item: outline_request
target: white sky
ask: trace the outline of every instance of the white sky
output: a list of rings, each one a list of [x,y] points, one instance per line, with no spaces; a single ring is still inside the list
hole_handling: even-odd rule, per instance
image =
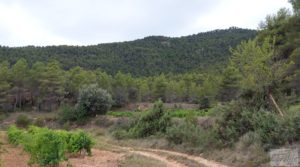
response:
[[[0,0],[0,45],[11,46],[40,45],[87,45],[110,42],[127,41],[151,35],[178,36],[183,36],[216,29],[224,29],[233,26],[244,28],[256,29],[260,21],[264,20],[267,14],[275,14],[279,8],[286,7],[291,8],[287,0]]]

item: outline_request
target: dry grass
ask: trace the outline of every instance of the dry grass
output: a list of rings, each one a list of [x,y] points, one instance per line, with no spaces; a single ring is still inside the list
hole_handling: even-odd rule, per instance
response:
[[[123,161],[122,160],[118,166],[121,167],[168,167],[165,164],[157,160],[150,158],[139,155],[133,154],[127,156],[126,157]]]

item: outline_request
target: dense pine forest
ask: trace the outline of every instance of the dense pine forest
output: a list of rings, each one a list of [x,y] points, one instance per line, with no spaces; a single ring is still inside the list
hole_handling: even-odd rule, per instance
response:
[[[134,76],[143,76],[158,75],[162,73],[181,73],[199,70],[205,70],[208,68],[214,69],[218,65],[224,65],[230,56],[229,47],[234,47],[242,41],[254,37],[257,31],[232,27],[226,30],[217,30],[199,34],[176,38],[172,38],[160,36],[152,36],[142,39],[128,42],[112,43],[87,46],[56,46],[34,47],[34,46],[10,48],[11,47],[0,47],[0,61],[7,60],[10,64],[14,64],[18,59],[23,58],[31,65],[38,61],[42,62],[46,62],[53,59],[58,61],[63,69],[69,69],[76,66],[79,66],[85,69],[100,69],[110,74],[115,74],[119,71],[123,73],[129,73]]]
[[[79,89],[84,85],[94,83],[109,91],[113,96],[114,102],[114,106],[121,107],[126,105],[131,102],[151,102],[160,98],[166,102],[178,102],[199,103],[199,101],[204,99],[213,98],[217,92],[215,91],[220,78],[208,76],[207,72],[216,72],[227,63],[230,54],[229,48],[234,47],[243,40],[247,40],[254,37],[257,31],[247,30],[232,27],[226,30],[217,30],[210,32],[179,38],[155,37],[148,37],[143,39],[130,42],[103,44],[93,46],[79,47],[74,46],[28,47],[15,48],[1,47],[0,52],[0,58],[2,61],[0,68],[1,79],[1,105],[4,110],[14,110],[25,107],[33,107],[37,110],[51,110],[57,108],[59,104],[68,101],[76,101]],[[200,72],[200,69],[207,69]]]

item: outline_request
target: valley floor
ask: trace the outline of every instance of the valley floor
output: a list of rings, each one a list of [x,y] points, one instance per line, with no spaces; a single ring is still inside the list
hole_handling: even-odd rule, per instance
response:
[[[157,149],[136,148],[130,147],[123,147],[106,143],[107,147],[97,148],[96,146],[92,151],[92,156],[84,156],[70,157],[68,161],[61,164],[60,167],[66,167],[70,164],[76,167],[129,167],[138,166],[153,167],[151,166],[160,167],[202,167],[206,166],[211,167],[226,167],[226,166],[213,161],[208,160],[203,158],[199,156],[194,156],[177,152]],[[11,146],[13,145],[8,144],[7,139],[5,132],[1,132],[1,141],[3,142],[1,148],[1,166],[6,167],[30,167],[27,163],[30,157],[21,147]]]

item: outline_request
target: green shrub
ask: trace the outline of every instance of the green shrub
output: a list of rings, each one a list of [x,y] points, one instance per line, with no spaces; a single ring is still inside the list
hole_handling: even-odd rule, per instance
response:
[[[91,152],[91,148],[93,144],[92,139],[85,133],[81,131],[77,132],[70,132],[59,130],[51,130],[47,128],[41,128],[33,126],[30,126],[27,131],[18,129],[15,125],[8,128],[8,139],[10,143],[15,144],[20,144],[25,148],[23,149],[31,155],[29,163],[32,164],[36,163],[42,166],[58,166],[59,162],[66,159],[65,153],[76,153],[80,152],[84,149],[90,156]]]
[[[8,137],[9,144],[10,143],[16,145],[20,144],[22,137],[22,136],[24,132],[23,130],[19,129],[14,125],[13,125],[9,127],[7,131]]]
[[[125,139],[130,137],[130,135],[126,130],[122,129],[118,129],[114,131],[113,130],[112,135],[113,137],[118,140]]]
[[[152,135],[153,135],[158,132],[160,132],[164,133],[166,130],[166,129],[170,124],[170,118],[168,114],[168,112],[166,112],[163,106],[163,104],[161,100],[158,100],[154,105],[153,109],[146,112],[141,115],[138,119],[134,125],[130,130],[130,134],[134,137],[146,137]]]
[[[244,108],[240,105],[236,103],[231,103],[229,104],[218,109],[220,109],[222,114],[216,122],[216,130],[218,134],[218,138],[223,141],[224,146],[225,145],[232,145],[236,140],[237,142],[238,138],[249,131],[254,131],[253,127],[251,123],[251,119],[253,111],[251,111],[248,109]]]
[[[67,144],[68,151],[71,153],[77,153],[83,151],[81,150],[85,150],[88,154],[89,155],[91,155],[91,148],[93,144],[91,137],[89,136],[85,133],[81,131],[77,132],[75,132],[71,134],[69,140]]]
[[[107,91],[100,88],[96,85],[94,84],[83,87],[79,92],[78,102],[78,106],[82,107],[83,110],[81,111],[85,111],[87,116],[94,116],[98,114],[106,114],[106,113],[111,107],[113,102],[111,96]]]
[[[300,118],[298,117],[285,117],[283,118],[273,114],[269,112],[261,112],[253,114],[252,123],[256,133],[258,133],[262,141],[264,149],[269,149],[278,146],[283,145],[287,143],[291,143],[295,141],[299,140],[300,136],[299,132],[300,126],[299,128],[300,122],[299,124]]]
[[[167,128],[166,133],[166,139],[171,143],[185,146],[187,150],[188,148],[197,149],[197,151],[202,151],[209,146],[211,148],[216,145],[217,145],[217,139],[214,133],[211,129],[207,130],[205,130],[198,126],[192,122],[186,121],[181,121]]]
[[[287,143],[291,143],[300,139],[300,116],[296,115],[281,117],[276,114],[272,112],[261,109],[262,110],[256,110],[243,107],[241,104],[235,103],[231,104],[223,107],[223,114],[217,122],[216,129],[218,136],[223,142],[224,145],[232,144],[237,141],[240,137],[249,132],[255,132],[259,137],[262,143],[262,146],[267,150],[271,148],[276,147],[283,145]]]
[[[69,122],[76,122],[78,124],[85,124],[88,119],[88,116],[86,110],[81,106],[77,105],[76,107],[72,107],[68,105],[63,105],[59,110],[59,123],[64,125],[65,123]]]
[[[31,124],[32,120],[28,118],[28,116],[24,114],[20,114],[17,118],[16,120],[16,124],[18,127],[22,127],[25,128],[29,126]]]
[[[198,108],[203,109],[207,109],[211,107],[210,100],[208,97],[202,97],[200,100],[200,107]]]
[[[58,119],[59,117],[59,122],[62,124],[69,121],[75,121],[76,119],[75,111],[73,110],[76,110],[72,107],[68,105],[62,105],[59,109],[59,115]]]
[[[48,129],[45,128],[37,130],[34,134],[25,135],[23,139],[24,150],[31,154],[30,163],[31,164],[37,163],[41,166],[56,166],[60,163],[59,162],[65,159],[65,142],[63,137],[56,133]]]

